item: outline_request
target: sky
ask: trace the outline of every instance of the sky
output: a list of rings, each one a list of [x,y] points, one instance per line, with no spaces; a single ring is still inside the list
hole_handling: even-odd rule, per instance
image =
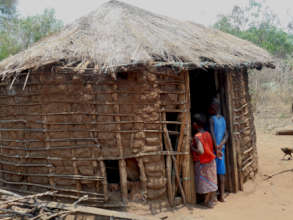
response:
[[[182,20],[188,20],[208,26],[212,25],[217,20],[217,16],[221,14],[228,14],[232,9],[234,5],[238,5],[242,6],[248,4],[249,0],[121,0],[121,1],[132,4],[150,11]],[[26,16],[41,13],[46,8],[54,8],[56,13],[56,17],[62,20],[65,24],[69,23],[99,7],[103,3],[108,1],[106,0],[18,0],[18,9],[21,15]],[[292,15],[293,18],[293,0],[266,0],[266,4],[279,16],[282,24],[286,24],[290,19]]]

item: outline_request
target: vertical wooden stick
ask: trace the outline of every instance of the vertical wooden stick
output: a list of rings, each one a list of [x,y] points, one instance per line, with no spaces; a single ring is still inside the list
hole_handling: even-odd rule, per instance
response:
[[[92,164],[95,169],[94,171],[95,173],[93,174],[98,175],[99,175],[99,171],[98,170],[99,166],[98,165],[98,161],[92,161]],[[101,183],[100,181],[96,181],[95,187],[96,185],[96,191],[98,192],[100,191]],[[90,134],[92,138],[96,138],[96,141],[98,142],[97,134],[94,132],[90,132]],[[93,105],[93,108],[96,113],[98,112],[98,105]],[[94,120],[97,124],[98,120],[98,116],[97,115],[93,115]],[[95,102],[98,102],[97,97],[98,94],[95,91]],[[94,156],[96,155],[92,154],[92,158],[96,157]],[[95,83],[95,85],[94,92],[95,90],[97,85]],[[96,124],[95,126],[97,126]],[[95,143],[97,144],[99,143]],[[101,170],[101,167],[100,168]]]
[[[78,167],[76,162],[74,159],[73,163],[74,173],[75,175],[79,175],[79,172]],[[82,186],[80,182],[80,180],[75,180],[76,182],[76,188],[79,192],[80,191],[82,190]],[[75,157],[75,154],[73,149],[72,152],[72,156]]]
[[[103,179],[103,186],[104,198],[105,202],[108,201],[108,185],[107,178],[106,169],[104,161],[100,160],[102,161],[99,161],[99,165],[100,165],[101,172]]]
[[[235,149],[239,148],[238,143],[233,124],[234,119],[233,106],[233,91],[232,76],[232,72],[228,72],[226,75],[227,85],[227,91],[228,105],[230,110],[229,113],[229,119],[231,132],[231,136],[230,137],[232,141],[231,153],[231,157],[230,159],[232,166],[232,178],[233,192],[237,192],[239,188],[238,168],[237,161],[237,150]]]
[[[0,172],[0,179],[5,181],[4,174],[2,173],[4,172]],[[1,181],[0,184],[0,186],[5,186],[4,182]],[[2,133],[0,130],[0,139],[2,142]],[[1,171],[3,170],[3,166],[1,163],[0,165],[0,169]],[[1,146],[0,151],[2,153],[3,153],[3,149]]]
[[[47,123],[46,124],[47,120],[47,116],[43,116],[43,121],[44,121],[43,125],[43,129],[46,131],[48,128],[49,130]],[[56,183],[55,182],[54,177],[50,176],[49,178],[49,182],[51,186],[56,187]],[[55,174],[55,169],[52,164],[52,166],[49,167],[49,173],[51,174]],[[45,136],[45,140],[48,139],[50,139],[50,137],[48,133],[49,132],[45,132],[44,134]],[[48,149],[50,148],[50,144],[47,140],[45,143],[46,148]],[[44,114],[44,110],[42,105],[41,109],[42,107],[42,111]],[[50,162],[47,158],[47,160],[49,166]],[[47,152],[49,152],[48,150]]]
[[[72,163],[74,171],[75,176],[76,175],[79,175],[79,169],[78,171],[77,161],[75,160],[73,160]],[[75,183],[77,191],[81,191],[82,190],[82,186],[80,180],[75,180]],[[75,150],[73,149],[72,148],[71,153],[73,158],[75,158]],[[70,108],[72,112],[72,105],[70,105]],[[69,133],[72,135],[70,135],[72,138],[73,134],[74,133]],[[77,144],[76,142],[75,140],[75,144]],[[80,195],[79,193],[78,195]]]
[[[177,148],[177,152],[182,152],[182,148],[185,132],[186,127],[186,123],[187,113],[182,113],[184,114],[182,123],[180,127],[180,132]],[[176,169],[177,169],[179,173],[179,177],[180,175],[181,167],[182,165],[182,161],[180,155],[176,155]],[[177,190],[177,186],[179,185],[176,185],[175,193]]]
[[[126,164],[125,160],[121,159],[120,161],[119,159],[119,164],[120,180],[122,196],[122,200],[123,202],[127,202],[128,200],[127,182],[127,177]]]
[[[189,155],[185,155],[182,164],[183,186],[186,197],[186,202],[189,203],[195,203],[196,199],[195,189],[194,180],[193,163],[191,159],[191,154],[187,154]],[[191,131],[191,124],[190,105],[190,101],[191,103],[190,96],[190,88],[189,73],[188,71],[184,71],[185,86],[186,100],[186,111],[188,112],[187,119],[187,125],[185,142],[184,147],[184,151],[182,152],[186,152],[190,153],[190,149]]]
[[[121,185],[122,201],[127,203],[128,199],[127,180],[127,178],[126,163],[124,159],[121,159],[119,161],[120,185]],[[118,132],[116,134],[116,139],[119,150],[119,151],[121,158],[123,158],[124,154],[122,143],[121,134],[122,133]],[[113,89],[114,93],[112,94],[112,98],[114,102],[118,103],[118,96],[117,91],[116,93],[118,87],[116,83],[113,85]],[[114,113],[115,113],[119,114],[120,110],[119,109],[119,104],[115,104],[113,107]],[[114,116],[114,118],[116,122],[120,122],[120,116]],[[117,123],[116,128],[119,132],[121,129],[121,127],[119,123]]]
[[[231,131],[229,117],[229,112],[227,102],[228,102],[227,97],[229,95],[227,91],[227,85],[226,74],[220,74],[223,73],[219,71],[215,71],[217,78],[218,82],[216,83],[219,85],[221,85],[221,87],[219,87],[220,92],[220,96],[222,111],[223,114],[227,123],[227,129],[229,133],[229,135],[230,137],[232,133]],[[232,192],[233,190],[232,191],[231,167],[231,160],[230,162],[231,155],[230,157],[231,151],[230,153],[231,145],[231,139],[229,138],[227,143],[226,144],[226,150],[225,154],[226,162],[226,169],[225,182],[228,184],[225,184],[225,190]]]
[[[172,182],[172,164],[171,155],[167,155],[166,158],[167,177],[167,181],[168,197],[170,206],[174,206],[174,196]],[[164,141],[166,148],[166,150],[170,151],[169,143],[167,139],[166,135],[164,135]],[[163,116],[162,117],[163,121],[166,121],[166,112],[164,111],[162,112]],[[164,131],[167,130],[166,125],[165,123],[164,126]]]
[[[98,162],[96,161],[92,161],[92,165],[94,168],[94,175],[99,176],[98,169]],[[99,193],[100,189],[100,182],[101,181],[97,180],[95,185],[96,189],[96,192]],[[93,154],[92,158],[95,159]]]
[[[137,160],[139,169],[140,171],[140,180],[142,188],[144,195],[147,195],[147,179],[144,166],[143,161],[143,159],[142,158],[138,158]]]
[[[186,105],[187,104],[183,104],[179,106],[180,111],[181,110],[183,110],[183,112],[178,114],[177,120],[182,122],[182,124],[180,126],[180,134],[178,139],[177,148],[177,152],[181,152],[184,151],[184,145],[183,147],[184,141],[185,136],[186,138],[186,131],[187,119],[189,112],[187,114]],[[181,94],[178,95],[178,101],[185,103],[187,102],[186,87],[184,82],[184,84],[180,83],[177,88],[181,91],[185,91],[185,93]],[[176,167],[179,173],[179,176],[181,176],[182,166],[183,157],[180,155],[176,155]],[[184,70],[181,74],[181,78],[185,79],[184,78],[185,71]],[[178,188],[178,184],[175,184],[175,193],[177,192]]]
[[[184,192],[179,175],[178,168],[177,170],[176,163],[176,159],[174,155],[167,155],[170,156],[172,158],[175,171],[175,176],[178,186],[179,186],[183,201],[184,205],[186,202],[185,194]],[[167,150],[172,152],[173,150],[172,144],[170,139],[166,125],[165,124],[163,131],[164,129],[164,139],[166,146],[166,148]],[[172,199],[174,200],[175,192],[172,192]],[[172,202],[174,203],[174,201]]]

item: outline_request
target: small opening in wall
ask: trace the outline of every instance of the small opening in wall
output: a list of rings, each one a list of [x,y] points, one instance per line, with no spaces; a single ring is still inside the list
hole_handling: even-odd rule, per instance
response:
[[[105,163],[107,176],[107,180],[109,184],[120,184],[120,180],[119,169],[118,160],[106,160],[104,161]]]

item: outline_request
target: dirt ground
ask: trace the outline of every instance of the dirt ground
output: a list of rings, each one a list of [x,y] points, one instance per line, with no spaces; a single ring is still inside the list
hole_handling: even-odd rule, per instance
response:
[[[257,129],[257,141],[259,160],[259,171],[255,179],[246,183],[244,187],[244,191],[236,194],[229,194],[224,203],[217,203],[213,209],[206,209],[199,206],[195,206],[179,207],[173,210],[167,210],[155,216],[162,217],[168,216],[168,220],[222,220],[248,220],[257,220],[261,219],[272,220],[293,220],[293,160],[283,159],[283,154],[280,149],[282,147],[293,147],[293,136],[277,136],[271,133],[267,133],[261,129]],[[271,178],[267,179],[270,175],[274,176]]]

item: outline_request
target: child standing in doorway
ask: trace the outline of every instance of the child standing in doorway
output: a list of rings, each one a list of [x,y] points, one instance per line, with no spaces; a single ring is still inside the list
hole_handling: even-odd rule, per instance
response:
[[[210,133],[204,130],[204,127],[207,121],[205,116],[201,114],[195,114],[193,117],[193,128],[196,132],[192,141],[191,149],[192,151],[195,169],[195,174],[196,192],[204,195],[204,205],[207,207],[212,208],[214,199],[217,189],[217,179],[215,158],[213,141]]]
[[[216,146],[216,152],[217,156],[216,161],[217,169],[218,183],[219,193],[218,197],[218,201],[223,202],[224,202],[225,180],[226,169],[225,160],[225,145],[227,141],[228,137],[228,133],[227,131],[225,118],[220,114],[220,103],[216,98],[212,103],[208,112],[212,115],[209,121],[210,125],[210,129],[214,143]]]

